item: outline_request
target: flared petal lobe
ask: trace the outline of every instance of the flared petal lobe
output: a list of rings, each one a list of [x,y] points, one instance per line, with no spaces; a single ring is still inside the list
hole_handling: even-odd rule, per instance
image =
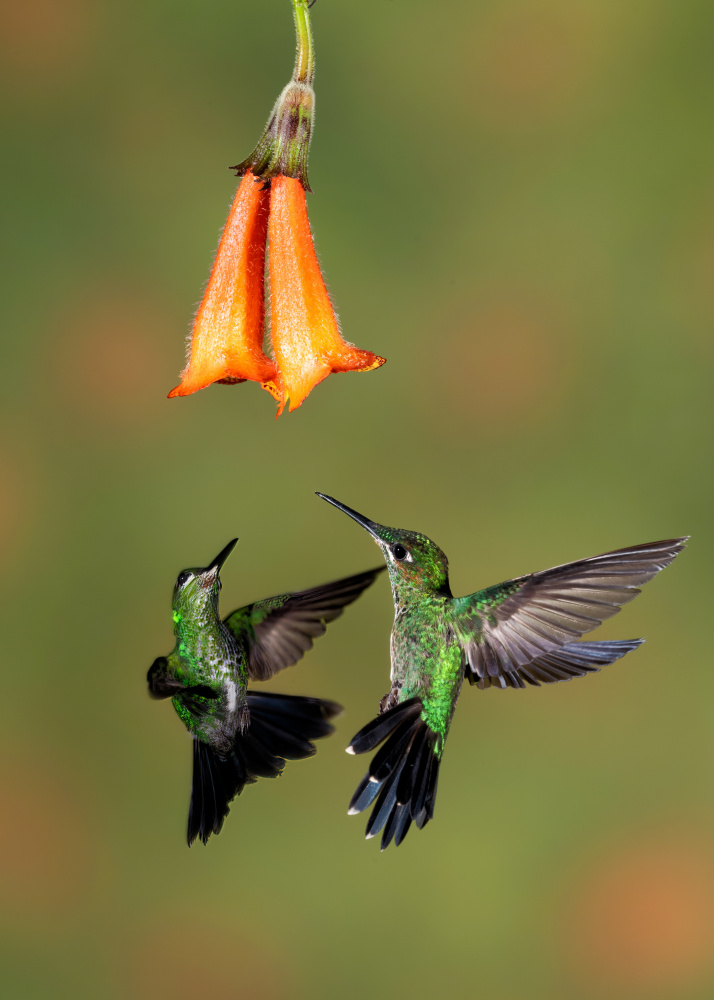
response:
[[[291,411],[300,405],[315,386],[332,372],[367,371],[379,367],[386,360],[369,351],[359,350],[342,339],[336,317],[322,277],[315,252],[307,214],[304,188],[299,179],[279,175],[271,180],[269,227],[269,255],[272,347],[278,371],[276,384],[280,397],[279,414],[289,398]]]
[[[273,386],[276,377],[275,364],[263,353],[264,321],[264,275],[270,192],[263,188],[263,182],[250,173],[246,173],[239,186],[224,229],[206,290],[193,326],[190,358],[179,384],[169,393],[169,397],[188,395],[215,382],[258,381],[275,394]]]

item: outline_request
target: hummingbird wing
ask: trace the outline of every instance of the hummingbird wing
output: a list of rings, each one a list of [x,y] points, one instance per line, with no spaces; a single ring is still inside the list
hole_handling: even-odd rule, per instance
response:
[[[673,561],[687,541],[685,537],[641,545],[566,564],[515,579],[456,600],[457,628],[466,656],[466,677],[480,686],[523,687],[523,681],[534,684],[559,680],[585,673],[617,658],[638,644],[636,640],[626,643],[581,643],[574,641],[617,613],[623,605],[638,595],[642,586]]]
[[[525,667],[521,667],[518,671],[505,672],[496,676],[486,675],[480,678],[468,665],[466,675],[469,683],[483,689],[493,686],[497,688],[525,688],[527,683],[537,687],[542,683],[553,683],[567,680],[593,672],[598,672],[603,666],[611,664],[644,643],[644,638],[620,641],[575,642],[564,645],[534,660]]]
[[[177,697],[185,698],[190,706],[195,698],[214,699],[218,697],[217,693],[208,685],[187,685],[178,680],[171,671],[169,660],[165,657],[159,657],[154,662],[147,673],[147,681],[150,696],[157,700],[162,700]]]
[[[327,624],[340,616],[344,608],[358,597],[387,566],[381,566],[372,570],[297,593],[281,595],[248,605],[234,612],[223,621],[241,642],[248,636],[249,644],[247,662],[249,676],[255,680],[266,680],[281,670],[296,663],[313,644],[314,639],[325,633]]]

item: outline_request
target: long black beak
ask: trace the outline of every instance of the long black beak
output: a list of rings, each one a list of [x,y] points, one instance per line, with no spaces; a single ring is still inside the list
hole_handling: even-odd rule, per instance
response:
[[[349,516],[366,529],[376,540],[381,541],[379,532],[382,526],[360,514],[353,509],[339,502],[333,498],[319,492],[315,494],[334,506]]]
[[[239,538],[233,538],[215,558],[206,569],[219,571],[237,543]]]

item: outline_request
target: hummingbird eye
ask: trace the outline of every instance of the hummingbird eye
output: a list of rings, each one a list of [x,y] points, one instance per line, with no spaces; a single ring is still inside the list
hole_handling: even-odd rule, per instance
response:
[[[397,542],[392,548],[392,553],[395,559],[402,561],[407,555],[407,551],[405,547]]]
[[[192,573],[187,570],[183,570],[179,575],[176,582],[176,588],[182,587],[192,578]]]

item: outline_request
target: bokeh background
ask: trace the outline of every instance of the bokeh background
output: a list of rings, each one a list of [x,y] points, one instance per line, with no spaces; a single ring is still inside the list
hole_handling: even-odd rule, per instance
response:
[[[599,997],[704,1000],[714,991],[714,681],[711,660],[714,189],[712,5],[702,0],[440,0],[319,0],[315,10],[318,118],[310,165],[311,223],[346,337],[389,358],[377,373],[330,377],[297,412],[275,421],[273,401],[253,383],[166,400],[184,361],[184,341],[236,183],[227,167],[249,152],[292,65],[293,41],[289,0],[5,0],[0,7],[0,70],[6,95],[2,112],[3,419],[0,435],[0,546],[3,631],[0,839],[2,995],[13,998],[190,998],[207,994],[249,1000],[420,997],[556,1000]],[[375,566],[381,557],[360,528],[313,496],[315,489],[330,493],[379,521],[423,530],[450,554],[454,592],[461,594],[521,573],[633,543],[691,532],[690,549],[599,635],[649,638],[643,649],[595,677],[540,690],[464,693],[447,746],[435,822],[383,855],[345,808],[364,766],[342,750],[387,689],[391,597],[382,578],[273,689],[335,698],[347,709],[316,757],[246,791],[209,847],[184,845],[191,744],[169,705],[148,700],[146,667],[172,646],[170,599],[174,577],[184,565],[206,564],[234,534],[242,539],[224,572],[223,608]]]

